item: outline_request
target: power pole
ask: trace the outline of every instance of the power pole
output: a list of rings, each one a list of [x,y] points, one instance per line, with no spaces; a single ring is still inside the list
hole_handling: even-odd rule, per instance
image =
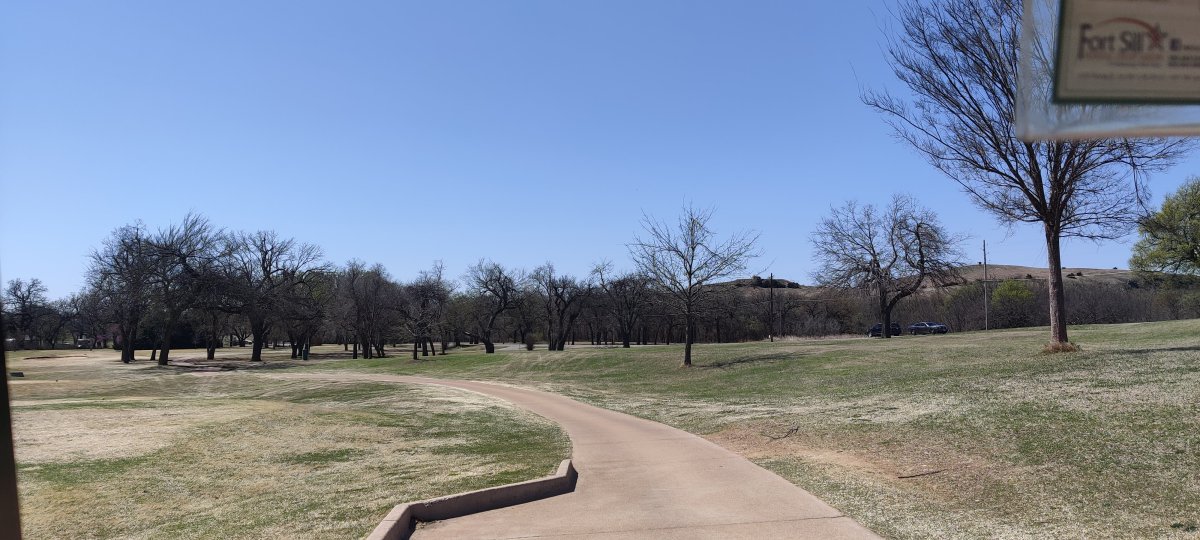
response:
[[[774,330],[775,326],[774,321],[774,295],[775,281],[774,283],[773,272],[769,276],[768,287],[769,285],[769,315],[768,319],[769,325],[769,339],[773,344]]]
[[[985,326],[985,330],[989,330],[989,302],[988,285],[989,281],[987,255],[986,240],[983,240],[983,266],[984,272],[983,291]]]

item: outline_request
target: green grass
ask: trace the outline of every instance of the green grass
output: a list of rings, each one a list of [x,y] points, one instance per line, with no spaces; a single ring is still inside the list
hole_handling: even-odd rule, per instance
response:
[[[913,337],[698,346],[693,369],[680,369],[680,346],[484,354],[464,351],[414,362],[401,358],[330,362],[304,369],[334,369],[506,381],[532,385],[699,433],[738,451],[811,491],[885,536],[900,538],[984,537],[1198,537],[1187,525],[1200,518],[1200,320],[1072,328],[1072,338],[1083,347],[1082,352],[1050,355],[1040,353],[1049,333],[1045,328]]]
[[[23,526],[29,538],[361,538],[371,531],[395,504],[540,477],[550,473],[569,452],[569,441],[558,427],[537,416],[474,393],[421,385],[279,380],[267,373],[239,372],[197,375],[142,364],[121,365],[104,352],[90,358],[16,359],[9,365],[26,372],[27,378],[12,384]]]

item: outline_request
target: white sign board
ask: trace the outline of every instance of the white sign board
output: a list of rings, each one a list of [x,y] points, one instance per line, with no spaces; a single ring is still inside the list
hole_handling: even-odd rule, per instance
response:
[[[1131,104],[1200,103],[1200,0],[1061,0],[1053,99],[1057,103],[1126,103]]]

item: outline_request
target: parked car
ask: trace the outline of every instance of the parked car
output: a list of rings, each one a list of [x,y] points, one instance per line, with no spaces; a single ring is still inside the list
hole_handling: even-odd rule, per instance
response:
[[[869,337],[880,337],[881,335],[882,323],[877,323],[868,330],[867,335]],[[898,336],[902,335],[902,330],[898,322],[892,322],[890,325],[890,336]]]
[[[948,332],[948,327],[944,324],[933,322],[918,322],[909,326],[908,330],[911,335],[926,334],[944,334]]]

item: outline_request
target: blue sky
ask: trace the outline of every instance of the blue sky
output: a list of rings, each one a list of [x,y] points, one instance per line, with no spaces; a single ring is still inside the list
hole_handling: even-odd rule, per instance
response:
[[[899,89],[883,61],[882,44],[888,5],[882,0],[851,2],[538,1],[354,2],[37,2],[17,0],[0,10],[0,278],[41,278],[56,298],[81,288],[87,255],[114,228],[140,219],[152,228],[175,222],[191,209],[232,230],[270,229],[323,247],[328,260],[381,262],[402,279],[442,259],[453,277],[482,256],[527,269],[549,260],[565,272],[581,274],[602,258],[628,267],[625,245],[638,231],[642,213],[672,220],[684,203],[714,207],[717,231],[758,230],[764,255],[752,268],[807,283],[815,266],[808,235],[820,218],[849,199],[884,204],[894,192],[910,193],[938,213],[950,229],[970,235],[969,258],[979,260],[979,243],[986,239],[994,262],[1043,266],[1046,252],[1034,225],[1005,230],[908,148],[896,142],[882,119],[858,101],[862,87]],[[1067,242],[1064,263],[1078,267],[1125,267],[1131,242]],[[1194,158],[1151,180],[1157,198],[1200,170]]]

